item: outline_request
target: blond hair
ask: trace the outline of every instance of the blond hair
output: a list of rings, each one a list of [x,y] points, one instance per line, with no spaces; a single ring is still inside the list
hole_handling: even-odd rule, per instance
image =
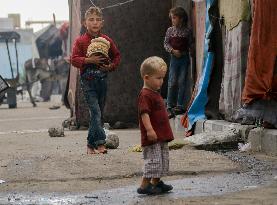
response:
[[[142,79],[145,75],[150,75],[150,76],[157,73],[158,72],[162,71],[166,72],[167,70],[167,65],[163,59],[157,56],[153,56],[145,59],[141,65],[140,70],[141,75]]]
[[[98,7],[92,7],[94,6],[90,7],[90,8],[86,10],[85,15],[85,19],[87,19],[89,15],[93,14],[94,13],[98,16],[102,18],[103,16],[102,10]]]

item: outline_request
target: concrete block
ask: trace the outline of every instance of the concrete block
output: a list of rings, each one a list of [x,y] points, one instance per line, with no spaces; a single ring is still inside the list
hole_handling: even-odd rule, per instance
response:
[[[181,117],[183,116],[179,115],[177,116],[176,117],[169,120],[171,128],[176,139],[177,138],[183,138],[184,136],[184,134],[186,130],[181,124]]]
[[[261,147],[262,145],[262,141],[261,141],[263,133],[263,128],[255,128],[251,130],[250,131],[248,137],[248,142],[252,143],[251,144],[251,151],[255,152],[259,152],[263,149]]]
[[[204,130],[202,131],[206,132],[210,132],[214,129],[212,129],[214,121],[212,120],[208,120],[204,122]]]
[[[198,120],[196,123],[195,127],[194,134],[198,134],[204,132],[205,130],[204,129],[204,125],[206,121],[207,120]]]
[[[241,137],[241,139],[245,142],[249,141],[248,140],[249,133],[251,129],[253,129],[256,127],[253,125],[240,125],[239,129]]]
[[[263,131],[263,135],[261,139],[261,144],[262,152],[264,152],[269,155],[276,156],[277,156],[277,130],[275,129],[264,129]]]
[[[175,131],[178,132],[183,132],[184,133],[186,131],[184,127],[183,127],[181,123],[181,117],[182,119],[183,115],[177,115],[174,119],[175,127]]]
[[[205,121],[204,130],[205,132],[216,131],[224,131],[229,129],[231,124],[234,124],[223,120],[207,120]]]

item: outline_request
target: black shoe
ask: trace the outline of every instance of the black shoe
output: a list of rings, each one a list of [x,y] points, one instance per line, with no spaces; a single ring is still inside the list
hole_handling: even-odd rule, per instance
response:
[[[181,108],[177,107],[175,108],[173,109],[175,110],[173,110],[175,114],[176,115],[180,115],[185,113],[185,110]]]
[[[156,186],[154,186],[151,184],[148,185],[148,186],[143,189],[142,188],[138,188],[137,191],[138,194],[142,194],[153,195],[162,193],[162,189]]]
[[[168,114],[168,118],[170,119],[175,117],[175,113],[173,109],[172,108],[168,108],[167,110]]]
[[[172,190],[173,188],[173,186],[172,185],[168,185],[163,182],[164,181],[159,181],[157,185],[156,186],[156,187],[161,189],[163,193],[164,192],[168,192]]]

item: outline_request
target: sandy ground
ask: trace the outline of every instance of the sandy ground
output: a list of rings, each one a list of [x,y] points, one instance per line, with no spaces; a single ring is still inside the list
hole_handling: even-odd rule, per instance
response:
[[[50,110],[51,103],[39,103],[37,108],[32,108],[30,103],[20,103],[17,109],[7,109],[5,105],[0,106],[0,180],[4,180],[5,183],[0,184],[0,193],[23,192],[43,193],[56,192],[86,192],[96,190],[109,189],[127,185],[138,185],[142,171],[143,162],[141,158],[141,153],[133,153],[129,149],[140,142],[139,129],[113,130],[120,137],[120,145],[118,149],[111,150],[105,155],[86,155],[86,139],[87,131],[65,131],[65,137],[55,138],[50,138],[47,131],[49,127],[57,126],[61,126],[62,121],[69,116],[69,112],[66,108],[62,107],[56,110]],[[238,172],[244,168],[241,165],[232,161],[226,157],[212,152],[198,150],[185,146],[184,148],[170,151],[170,176],[165,179],[170,180],[192,176],[209,175],[215,175],[226,173]],[[174,204],[277,204],[277,186],[276,182],[269,186],[258,189],[245,191],[216,197],[203,197],[176,199],[155,198],[155,204],[169,204],[174,202]],[[140,204],[153,204],[151,198]]]

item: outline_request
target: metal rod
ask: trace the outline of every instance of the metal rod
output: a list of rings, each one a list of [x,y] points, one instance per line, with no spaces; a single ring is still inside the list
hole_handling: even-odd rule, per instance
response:
[[[11,60],[9,48],[8,44],[8,40],[6,40],[6,45],[8,54],[10,67],[12,76],[12,79],[14,79],[14,73],[13,72]]]
[[[14,39],[14,43],[16,56],[16,65],[17,71],[17,75],[19,75],[19,69],[18,60],[18,56],[17,43],[16,39]]]

